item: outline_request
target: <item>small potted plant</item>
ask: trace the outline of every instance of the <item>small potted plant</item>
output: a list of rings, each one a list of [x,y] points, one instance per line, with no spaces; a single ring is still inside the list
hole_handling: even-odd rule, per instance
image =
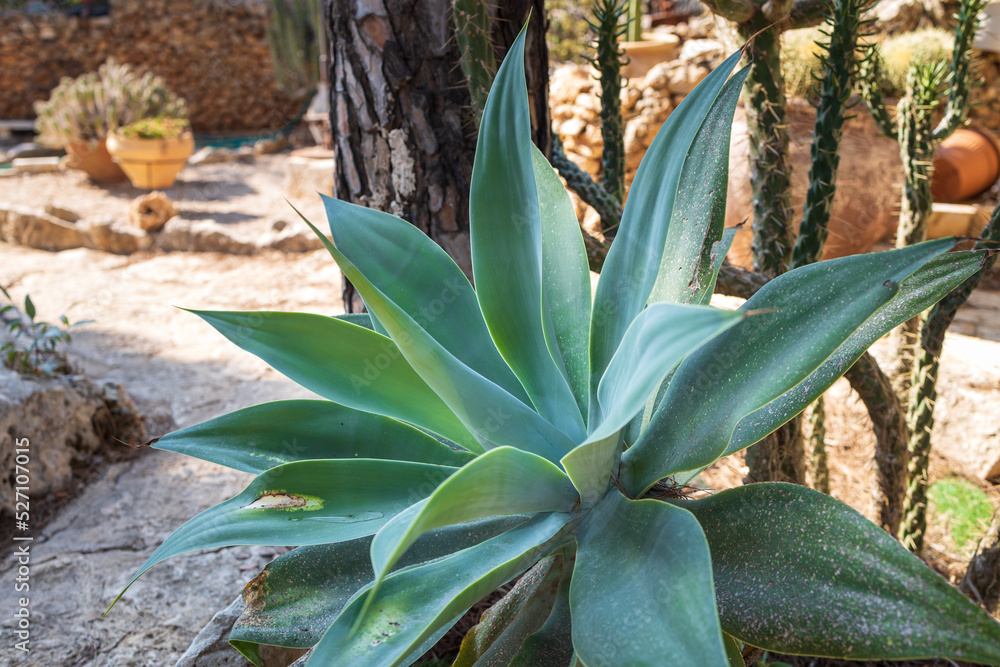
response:
[[[161,189],[171,187],[194,149],[194,140],[186,118],[158,116],[136,121],[111,133],[108,138],[108,150],[112,157],[121,167],[135,187],[145,189]]]
[[[125,175],[108,153],[106,143],[107,135],[117,128],[143,118],[159,115],[181,117],[186,115],[184,102],[169,91],[161,78],[149,73],[139,73],[126,64],[119,64],[111,58],[95,72],[87,73],[75,79],[65,78],[51,93],[49,100],[36,103],[38,141],[43,144],[65,149],[71,158],[71,166],[85,171],[92,180],[101,183],[115,183],[125,179]]]

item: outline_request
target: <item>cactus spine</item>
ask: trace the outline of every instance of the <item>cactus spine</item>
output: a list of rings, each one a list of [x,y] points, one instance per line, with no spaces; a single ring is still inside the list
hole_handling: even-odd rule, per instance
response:
[[[920,330],[920,347],[913,366],[908,420],[910,427],[908,482],[903,511],[904,517],[899,536],[904,545],[915,553],[920,554],[923,548],[927,522],[926,511],[929,455],[931,448],[931,434],[934,424],[934,403],[937,395],[936,382],[945,334],[957,311],[967,300],[986,272],[996,262],[997,254],[991,254],[984,262],[983,268],[965,281],[931,309]],[[1000,244],[1000,204],[994,210],[990,221],[976,245],[977,250]]]
[[[460,53],[460,64],[467,81],[472,101],[476,124],[478,127],[497,67],[491,36],[491,28],[488,4],[479,0],[453,0],[452,6],[456,29],[456,37]]]

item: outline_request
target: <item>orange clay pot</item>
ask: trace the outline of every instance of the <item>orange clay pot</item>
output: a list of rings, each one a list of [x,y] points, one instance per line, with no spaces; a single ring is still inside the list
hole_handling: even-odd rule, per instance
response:
[[[942,203],[956,203],[975,197],[990,188],[1000,176],[1000,143],[988,130],[961,128],[940,144],[935,158],[931,189],[934,201]]]
[[[95,182],[106,184],[117,183],[126,180],[126,175],[122,170],[113,160],[107,149],[105,140],[93,143],[86,141],[73,142],[64,147],[70,158],[69,167],[83,171]]]
[[[189,131],[179,137],[164,139],[127,138],[114,133],[108,136],[108,151],[125,173],[136,188],[145,189],[166,189],[173,185],[177,176],[194,150],[193,136]]]

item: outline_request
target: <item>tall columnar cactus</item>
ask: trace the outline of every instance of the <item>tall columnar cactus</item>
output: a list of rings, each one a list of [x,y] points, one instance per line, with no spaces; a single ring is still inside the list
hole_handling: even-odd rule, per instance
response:
[[[454,0],[452,4],[456,30],[456,40],[459,47],[461,68],[467,80],[476,121],[478,127],[497,68],[491,35],[489,8],[488,4],[479,0]]]
[[[818,86],[818,98],[807,193],[797,240],[793,249],[790,265],[792,269],[821,259],[828,232],[828,227],[836,185],[839,162],[839,149],[845,115],[857,68],[856,56],[857,46],[863,23],[862,14],[871,4],[871,0],[841,0],[830,3],[830,15],[827,22],[828,40],[821,50],[822,77]]]
[[[807,195],[797,239],[792,252],[790,268],[795,268],[820,260],[826,242],[839,165],[839,148],[848,100],[852,90],[857,67],[855,55],[862,26],[862,12],[871,4],[870,0],[840,0],[829,4],[827,41],[820,52],[822,75],[818,88],[818,98]],[[809,423],[808,436],[808,448],[814,488],[829,494],[829,474],[825,445],[825,405],[821,396],[811,407],[806,416]]]
[[[628,41],[640,41],[642,38],[642,0],[624,0],[627,4],[628,15],[627,34]]]
[[[930,186],[934,153],[938,145],[964,123],[967,117],[971,79],[971,54],[972,42],[985,0],[961,0],[956,19],[955,35],[950,66],[946,69],[939,65],[929,64],[914,65],[908,75],[906,95],[899,102],[894,120],[882,96],[880,60],[874,47],[869,47],[859,88],[877,124],[883,133],[898,140],[904,171],[904,186],[897,238],[897,248],[924,241],[932,204]],[[900,535],[915,552],[921,551],[926,523],[926,492],[932,413],[940,348],[934,349],[936,334],[927,333],[940,326],[940,337],[947,325],[941,326],[942,316],[938,310],[938,323],[921,326],[919,317],[912,318],[896,332],[896,365],[894,371],[896,389],[909,399],[907,418],[909,426],[906,505]],[[933,114],[942,102],[941,91],[946,88],[948,92],[943,119],[937,126],[933,126]]]
[[[745,39],[753,39],[749,57],[753,58],[753,66],[746,82],[746,106],[748,131],[750,138],[750,175],[753,194],[754,221],[753,226],[753,255],[754,267],[757,271],[773,277],[786,271],[792,242],[791,221],[793,212],[790,202],[791,166],[789,160],[789,139],[787,131],[786,104],[783,79],[780,73],[780,32],[769,29],[752,37],[763,25],[741,26],[740,34]]]
[[[600,73],[601,97],[601,130],[603,142],[602,159],[602,185],[604,190],[610,194],[619,202],[623,202],[625,195],[625,170],[624,123],[622,118],[620,98],[622,85],[621,68],[623,53],[619,45],[619,39],[630,27],[621,20],[626,12],[627,0],[598,0],[593,10],[594,20],[591,25],[596,34],[596,57],[591,60]],[[601,230],[607,233],[613,233],[613,228],[606,228]]]
[[[315,91],[320,79],[320,57],[325,51],[319,0],[272,0],[271,20],[266,31],[277,83],[284,89],[293,94],[307,97]]]
[[[986,272],[997,261],[996,253],[984,259],[983,268],[964,282],[931,309],[920,330],[920,344],[912,372],[908,420],[910,428],[908,481],[903,511],[904,515],[899,536],[904,545],[917,554],[922,552],[927,523],[926,509],[931,435],[934,424],[934,406],[937,395],[936,383],[945,334],[957,311],[967,300]],[[1000,204],[995,209],[976,247],[980,249],[1000,246]]]

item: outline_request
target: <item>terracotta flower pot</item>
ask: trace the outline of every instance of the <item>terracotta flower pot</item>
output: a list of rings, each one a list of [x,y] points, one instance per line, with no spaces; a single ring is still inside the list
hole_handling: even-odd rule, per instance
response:
[[[931,188],[934,201],[944,203],[957,203],[974,197],[984,192],[995,183],[1000,175],[1000,143],[986,130],[963,128],[957,130],[939,146],[935,157]]]
[[[629,78],[636,79],[643,77],[653,67],[662,62],[668,62],[675,57],[679,40],[676,35],[667,33],[662,35],[658,34],[644,34],[644,40],[635,42],[622,42],[620,45],[629,60],[622,68],[622,75]]]
[[[147,189],[164,189],[173,186],[177,176],[194,150],[193,136],[189,131],[179,137],[166,139],[152,139],[130,138],[113,133],[108,138],[108,151],[125,173],[136,188]]]
[[[73,142],[65,147],[67,154],[71,157],[70,164],[71,168],[79,169],[85,172],[94,181],[107,184],[117,183],[125,180],[126,176],[120,167],[113,160],[107,149],[105,140],[93,143],[85,141]]]

